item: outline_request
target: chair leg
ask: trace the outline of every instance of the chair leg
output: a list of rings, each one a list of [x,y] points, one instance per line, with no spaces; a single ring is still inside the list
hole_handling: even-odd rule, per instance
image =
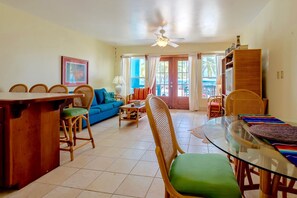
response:
[[[91,126],[90,128],[89,118],[87,114],[86,117],[86,121],[89,135],[92,145],[93,148],[95,148],[95,145],[94,140],[92,135]]]
[[[61,120],[61,124],[63,131],[63,135],[65,136],[61,137],[59,138],[61,139],[69,140],[69,137],[68,137],[66,125],[64,120]]]
[[[284,186],[287,186],[287,178],[283,177],[282,178],[282,182]],[[287,192],[286,191],[282,191],[282,196],[283,198],[287,198]]]
[[[67,126],[65,123],[65,120],[62,121],[64,134],[68,138],[60,139],[60,142],[67,143],[68,148],[60,148],[60,150],[69,151],[71,160],[72,162],[74,159],[74,150],[75,150],[89,143],[90,142],[92,143],[92,147],[95,148],[95,145],[89,121],[88,115],[84,116],[83,114],[82,116],[73,118],[69,118],[66,120],[67,122]],[[77,137],[76,131],[77,129],[76,123],[78,122],[80,118],[86,119],[89,136],[89,138]],[[76,144],[76,140],[84,140],[85,142],[78,145]],[[67,130],[68,127],[68,132]]]
[[[165,187],[165,198],[170,198],[170,195],[166,189]]]
[[[77,130],[77,121],[75,118],[72,129],[73,135],[73,145],[76,146],[76,142],[77,138],[76,134]]]
[[[71,161],[75,160],[74,159],[74,155],[73,152],[74,150],[73,145],[74,147],[73,142],[73,133],[72,131],[73,125],[71,117],[69,120],[68,118],[68,124],[69,132],[68,130],[69,140],[69,149]]]

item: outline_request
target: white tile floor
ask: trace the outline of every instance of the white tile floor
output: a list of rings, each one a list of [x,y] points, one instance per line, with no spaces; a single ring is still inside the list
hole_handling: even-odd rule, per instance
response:
[[[154,151],[154,143],[147,118],[143,118],[139,123],[139,127],[137,129],[135,123],[126,122],[122,122],[122,128],[118,127],[118,116],[92,126],[92,130],[96,145],[96,149],[92,149],[90,144],[76,151],[74,161],[70,161],[69,153],[61,151],[61,166],[52,171],[18,191],[4,191],[0,192],[0,197],[28,197],[65,198],[69,197],[90,198],[94,197],[99,198],[122,198],[133,197],[164,198],[164,187]],[[193,152],[204,153],[213,152],[222,153],[211,144],[205,144],[199,139],[190,134],[189,130],[199,126],[207,121],[206,112],[192,112],[181,110],[171,110],[178,140],[182,148],[187,152]],[[258,191],[250,191],[244,195],[248,198],[258,197]],[[87,134],[83,130],[81,134]]]

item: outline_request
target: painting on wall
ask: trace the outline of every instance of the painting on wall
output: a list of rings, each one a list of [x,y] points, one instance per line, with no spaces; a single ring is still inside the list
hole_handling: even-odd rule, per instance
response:
[[[89,61],[80,59],[63,56],[61,58],[61,83],[67,86],[72,87],[73,87],[84,84],[88,84],[88,62]]]

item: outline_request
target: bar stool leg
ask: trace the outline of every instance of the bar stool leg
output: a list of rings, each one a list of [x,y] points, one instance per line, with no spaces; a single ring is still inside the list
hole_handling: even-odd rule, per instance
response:
[[[89,118],[88,114],[84,117],[86,117],[86,121],[89,135],[92,145],[93,148],[95,148],[95,145],[91,130],[90,123],[89,122]]]
[[[72,129],[73,127],[72,118],[69,118],[68,121],[68,128],[69,126],[68,130],[69,129],[68,133],[69,137],[69,149],[71,161],[75,160],[74,159],[74,155],[73,152],[74,150],[73,145],[74,147],[73,142],[73,133]]]

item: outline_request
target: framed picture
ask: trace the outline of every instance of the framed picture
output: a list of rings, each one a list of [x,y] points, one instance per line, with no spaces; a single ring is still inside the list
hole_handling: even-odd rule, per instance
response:
[[[62,84],[67,85],[65,86],[73,87],[84,84],[88,84],[88,62],[89,61],[80,59],[63,56],[61,58],[61,80]]]

